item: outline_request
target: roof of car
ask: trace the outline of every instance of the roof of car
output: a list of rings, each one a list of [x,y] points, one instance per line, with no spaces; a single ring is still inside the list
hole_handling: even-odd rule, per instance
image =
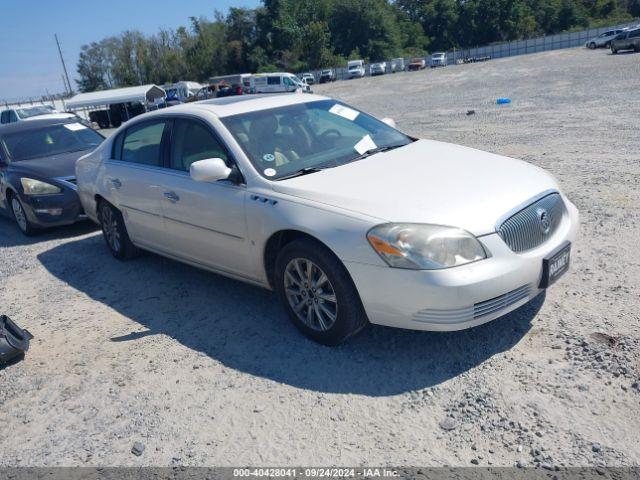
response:
[[[8,124],[0,125],[0,134],[37,130],[44,127],[56,125],[60,125],[72,123],[78,123],[79,119],[77,118],[44,118],[42,119],[32,119],[28,121],[15,122]]]
[[[284,93],[282,94],[257,94],[233,96],[207,100],[175,106],[169,110],[163,109],[153,112],[159,114],[173,112],[188,112],[194,109],[206,110],[213,113],[219,117],[225,117],[250,112],[269,109],[284,106],[300,104],[329,99],[323,96],[305,93]]]

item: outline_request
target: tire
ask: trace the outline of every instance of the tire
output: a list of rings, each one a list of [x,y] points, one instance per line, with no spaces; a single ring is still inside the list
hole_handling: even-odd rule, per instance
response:
[[[101,129],[105,129],[109,128],[110,124],[109,123],[104,121],[101,121],[97,123]]]
[[[608,42],[604,44],[604,48],[610,48],[611,46],[611,42]]]
[[[588,47],[593,50],[596,49],[596,44],[593,42],[591,42]]]
[[[13,219],[22,233],[26,236],[33,236],[37,231],[37,227],[28,219],[23,205],[19,198],[16,194],[11,194],[7,199]]]
[[[612,54],[615,55],[618,53],[618,50],[613,47],[611,47]]]
[[[110,204],[104,200],[99,202],[98,209],[99,218],[104,238],[108,248],[114,257],[120,260],[127,260],[133,258],[138,255],[140,251],[130,240],[121,212]]]
[[[359,332],[369,323],[357,290],[346,269],[337,257],[324,246],[310,239],[299,239],[287,244],[279,253],[276,261],[274,277],[275,289],[293,324],[307,337],[321,344],[332,346],[338,345]],[[311,264],[311,282],[307,281],[309,264]]]

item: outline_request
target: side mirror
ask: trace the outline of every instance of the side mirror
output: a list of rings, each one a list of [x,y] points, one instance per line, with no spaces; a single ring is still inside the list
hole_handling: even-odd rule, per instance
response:
[[[208,182],[212,183],[221,180],[227,179],[230,177],[232,170],[225,164],[224,160],[217,158],[199,160],[191,164],[190,169],[190,176],[194,181],[203,182]]]
[[[387,117],[385,119],[384,117],[381,121],[392,128],[397,129],[395,121],[391,118]]]

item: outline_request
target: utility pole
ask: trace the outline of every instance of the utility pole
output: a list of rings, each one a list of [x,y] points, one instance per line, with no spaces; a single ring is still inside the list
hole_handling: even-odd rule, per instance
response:
[[[72,92],[71,86],[66,66],[62,53],[57,34],[54,34],[54,35],[59,53],[66,80],[66,86],[68,90],[68,91],[69,96]]]

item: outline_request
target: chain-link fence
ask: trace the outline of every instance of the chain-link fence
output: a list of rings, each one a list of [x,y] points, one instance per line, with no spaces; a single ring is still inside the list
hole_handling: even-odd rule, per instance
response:
[[[466,49],[455,49],[447,51],[447,65],[453,65],[461,63],[494,59],[540,52],[584,46],[591,40],[608,31],[638,26],[640,20],[620,25],[596,28],[575,32],[562,33],[517,41],[498,43]],[[349,79],[349,73],[346,67],[334,67],[337,81]],[[316,84],[320,79],[320,70],[311,72],[314,76]],[[391,74],[391,60],[386,60],[386,72]],[[365,64],[365,75],[370,77],[370,64]],[[421,57],[404,58],[405,67],[407,67],[413,58]],[[430,56],[424,57],[427,68],[430,66]]]

